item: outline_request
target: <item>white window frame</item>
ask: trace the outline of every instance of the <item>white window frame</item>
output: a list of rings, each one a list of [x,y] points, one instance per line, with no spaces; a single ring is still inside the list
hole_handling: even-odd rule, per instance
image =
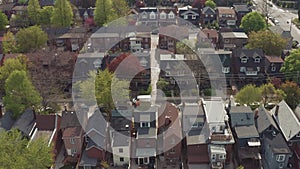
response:
[[[70,141],[71,144],[75,144],[75,138],[71,138]]]
[[[240,72],[244,73],[246,71],[246,67],[240,67]]]
[[[254,58],[254,62],[256,63],[260,63],[261,62],[261,58],[258,56]]]
[[[124,152],[123,148],[119,148],[119,153],[123,153]]]
[[[278,154],[280,155],[276,155],[276,161],[280,162],[284,162],[285,160],[285,155],[283,154]]]
[[[219,154],[219,159],[225,159],[225,155],[223,154]]]
[[[242,57],[241,59],[241,63],[247,63],[248,59],[247,57]]]
[[[77,153],[77,150],[75,149],[71,149],[71,153],[72,155]]]
[[[161,14],[160,12],[160,19],[166,19],[166,13],[162,12]]]
[[[151,12],[150,15],[150,19],[156,19],[155,13],[153,12]]]
[[[149,162],[148,157],[147,157],[143,158],[144,165],[145,164],[149,164]]]
[[[150,127],[150,122],[140,122],[140,127]]]
[[[284,168],[284,163],[279,163],[278,167],[280,168]]]
[[[229,73],[230,71],[230,67],[222,67],[222,72],[225,73]]]
[[[188,19],[188,15],[184,15],[184,19]]]
[[[192,15],[192,19],[196,19],[196,15]]]
[[[142,19],[147,19],[147,13],[142,13]]]
[[[276,67],[274,66],[275,65],[271,66],[271,71],[274,72],[276,71]]]
[[[174,13],[172,12],[168,14],[168,18],[170,19],[174,19]]]

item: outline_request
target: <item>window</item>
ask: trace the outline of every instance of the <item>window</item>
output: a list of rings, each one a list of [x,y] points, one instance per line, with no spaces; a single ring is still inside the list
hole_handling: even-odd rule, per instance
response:
[[[140,127],[150,127],[150,123],[148,122],[141,122],[140,125]]]
[[[148,164],[148,158],[146,156],[144,159],[144,163],[147,164]]]
[[[171,144],[174,145],[175,143],[175,139],[173,137],[171,140]]]
[[[256,58],[255,56],[254,62],[256,63],[260,63],[261,58],[258,56]]]
[[[219,156],[220,159],[225,159],[225,155],[221,154]]]
[[[77,153],[77,150],[75,149],[71,149],[71,154],[73,154]]]
[[[71,138],[70,141],[71,144],[75,144],[75,139],[73,138]]]
[[[216,158],[216,154],[212,154],[212,158],[211,156],[212,162],[215,162]]]
[[[184,19],[188,19],[188,15],[184,15]]]
[[[120,157],[120,162],[124,162],[124,158],[122,157]]]
[[[209,15],[212,17],[214,17],[214,15]]]
[[[192,19],[196,19],[196,15],[192,15]]]
[[[142,15],[142,19],[146,19],[147,17],[147,13],[143,13]]]
[[[283,162],[285,159],[285,155],[281,154],[282,155],[277,155],[276,157],[276,161],[281,162]]]
[[[244,67],[240,67],[240,72],[245,72],[246,68]]]
[[[119,153],[123,153],[123,148],[119,148]]]
[[[160,19],[166,19],[166,15],[163,11],[161,14],[160,12]]]
[[[175,149],[173,147],[170,151],[171,154],[174,154],[175,153]]]
[[[152,12],[150,14],[150,19],[155,19],[155,14],[156,13]]]
[[[245,56],[241,58],[241,63],[247,63],[248,58]]]
[[[208,14],[205,14],[205,17],[208,17]]]
[[[279,168],[283,168],[284,167],[284,163],[280,163],[279,166]]]
[[[276,71],[276,67],[274,65],[271,67],[271,71],[274,72]]]
[[[300,137],[300,131],[296,136],[296,137]]]
[[[140,41],[136,41],[136,44],[140,44],[141,42]]]
[[[229,73],[230,69],[230,67],[222,67],[222,72],[225,73]]]
[[[172,11],[171,13],[168,14],[169,19],[174,19],[174,15]]]

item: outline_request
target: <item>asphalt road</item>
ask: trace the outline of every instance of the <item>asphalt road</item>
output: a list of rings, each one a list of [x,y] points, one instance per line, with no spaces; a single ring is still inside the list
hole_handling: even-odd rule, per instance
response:
[[[267,3],[263,0],[253,0],[253,2],[258,5],[256,5],[256,9],[261,12],[268,11],[270,17],[273,17],[279,21],[279,23],[278,25],[285,30],[291,30],[291,33],[294,39],[300,42],[300,31],[295,25],[291,24],[291,19],[298,18],[298,16],[296,13],[289,11],[285,9],[282,9],[278,7],[270,1],[266,1],[270,4],[273,4],[271,5],[267,5],[267,9],[265,3]]]

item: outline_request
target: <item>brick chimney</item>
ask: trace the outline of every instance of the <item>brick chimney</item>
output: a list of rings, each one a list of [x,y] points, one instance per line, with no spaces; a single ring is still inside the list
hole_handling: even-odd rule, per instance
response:
[[[275,115],[277,118],[279,111],[279,105],[276,105],[275,110]]]

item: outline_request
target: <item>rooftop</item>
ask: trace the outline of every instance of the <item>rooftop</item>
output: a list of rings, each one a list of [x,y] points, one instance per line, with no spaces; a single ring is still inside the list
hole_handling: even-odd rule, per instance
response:
[[[235,12],[232,8],[228,7],[218,7],[216,8],[220,15],[221,14],[231,14],[235,15]]]
[[[246,33],[242,32],[222,32],[221,35],[223,38],[237,38],[244,39],[248,39],[248,37]]]
[[[258,111],[257,114],[258,115],[257,122],[256,121],[257,125],[258,126],[256,126],[259,133],[261,133],[268,128],[270,127],[268,126],[273,126],[274,128],[278,130],[277,127],[277,126],[273,118],[272,117],[271,113],[262,106],[260,106],[257,111]]]
[[[205,113],[206,117],[208,123],[224,123],[227,117],[225,109],[225,105],[224,105],[222,100],[217,100],[218,99],[214,100],[206,100],[203,102],[204,108]]]
[[[249,126],[243,126],[235,127],[235,131],[237,135],[237,138],[241,139],[242,138],[258,138],[259,136],[259,135],[255,126],[253,125]]]
[[[145,127],[143,128],[139,128],[137,131],[137,139],[142,138],[156,138],[157,136],[157,129],[155,128]]]
[[[131,136],[130,138],[130,133],[128,130],[127,132],[125,131],[121,132],[115,132],[113,133],[112,142],[112,146],[114,147],[127,146],[129,145],[131,140],[130,141]]]
[[[291,153],[291,152],[285,140],[284,139],[284,138],[281,133],[277,133],[276,135],[270,134],[272,133],[269,133],[265,134],[266,141],[271,147],[273,152],[276,153]]]
[[[232,106],[230,109],[230,114],[233,113],[253,113],[253,112],[249,106]]]

